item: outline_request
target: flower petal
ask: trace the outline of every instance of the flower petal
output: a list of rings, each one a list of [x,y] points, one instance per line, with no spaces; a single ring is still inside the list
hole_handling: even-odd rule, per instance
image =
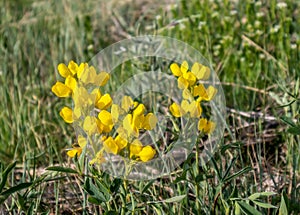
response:
[[[157,150],[155,150],[150,146],[147,146],[143,147],[141,151],[140,151],[138,155],[141,160],[141,161],[146,162],[152,159],[153,159],[154,155],[155,157],[156,151]]]
[[[123,138],[119,135],[117,135],[115,139],[115,141],[118,146],[120,150],[126,147],[128,143],[126,139]]]
[[[129,96],[124,96],[122,99],[121,105],[122,109],[124,109],[127,113],[133,105],[134,103],[131,97]]]
[[[143,125],[143,128],[147,130],[151,130],[155,128],[158,120],[157,121],[157,117],[152,113],[148,113],[145,118]]]
[[[73,149],[72,149],[68,151],[67,150],[67,155],[72,158],[75,157],[76,153],[78,157],[82,152],[82,149],[78,147],[77,147]]]
[[[108,94],[104,94],[103,97],[102,95],[98,101],[97,100],[96,98],[96,102],[95,106],[99,109],[102,110],[106,109],[110,107],[112,103],[112,99],[110,95]]]
[[[143,147],[142,143],[137,139],[135,139],[130,145],[129,150],[130,148],[130,158],[135,155],[136,156],[140,153]]]
[[[63,107],[60,112],[61,113],[59,113],[62,118],[63,118],[65,122],[69,123],[73,123],[74,122],[73,113],[72,109],[68,107]]]
[[[52,86],[52,88],[51,89],[54,94],[59,97],[69,97],[71,95],[72,91],[71,89],[61,82],[56,82],[56,84]]]
[[[170,69],[174,76],[178,77],[182,75],[182,73],[177,63],[173,63],[170,65]]]
[[[112,137],[108,137],[103,143],[104,148],[106,152],[115,154],[116,156],[117,152],[118,154],[119,148],[115,141]]]
[[[57,68],[58,68],[58,71],[60,75],[64,78],[68,77],[70,74],[71,76],[71,72],[65,64],[61,63],[60,63]]]
[[[184,74],[188,71],[189,68],[188,63],[187,61],[183,61],[181,65],[180,69],[183,75]]]
[[[76,87],[77,85],[77,82],[75,78],[70,75],[65,79],[65,85],[71,89],[73,92]]]
[[[77,63],[73,62],[75,61],[70,61],[68,65],[68,68],[71,72],[73,76],[77,73],[78,66]]]
[[[169,108],[169,109],[171,113],[174,117],[181,117],[183,115],[183,111],[179,105],[175,103],[173,103]]]

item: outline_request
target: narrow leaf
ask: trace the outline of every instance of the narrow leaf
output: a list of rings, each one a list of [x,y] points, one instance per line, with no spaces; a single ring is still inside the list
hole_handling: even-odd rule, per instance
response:
[[[181,196],[177,196],[164,200],[164,202],[168,203],[179,202],[183,200],[186,196],[187,195],[179,195]]]
[[[224,182],[230,181],[231,180],[239,176],[252,170],[253,169],[249,166],[250,167],[246,167],[230,176],[225,179],[224,178]]]
[[[2,180],[0,184],[0,193],[4,187],[7,180],[8,175],[16,165],[16,161],[15,161],[9,165],[4,171],[2,174]]]
[[[27,188],[33,184],[31,183],[22,183],[20,184],[15,186],[8,189],[0,194],[0,204],[1,204],[12,194],[20,190]]]
[[[277,194],[274,192],[261,192],[259,193],[255,193],[249,196],[248,199],[252,200],[252,201],[261,197],[266,197],[271,196]]]
[[[258,201],[253,201],[253,203],[254,203],[260,207],[265,208],[278,208],[275,206],[271,205],[271,204]]]
[[[252,206],[248,204],[245,202],[241,202],[243,201],[237,203],[239,204],[241,210],[246,214],[249,215],[261,215],[261,213]]]
[[[287,124],[293,127],[296,127],[296,125],[293,121],[292,118],[285,116],[280,117],[281,120]]]
[[[282,194],[281,197],[280,207],[279,210],[279,215],[288,215],[288,211],[284,196],[284,194]]]
[[[71,168],[58,166],[52,166],[47,168],[46,169],[46,170],[53,171],[68,173],[77,174],[79,173],[75,170]]]

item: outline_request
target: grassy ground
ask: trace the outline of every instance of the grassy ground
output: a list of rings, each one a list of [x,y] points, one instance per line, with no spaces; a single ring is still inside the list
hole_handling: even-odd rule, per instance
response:
[[[2,171],[0,183],[0,214],[40,213],[75,214],[102,214],[106,211],[116,211],[116,213],[165,214],[205,214],[209,213],[232,214],[239,208],[244,212],[250,210],[247,205],[248,197],[257,192],[270,191],[277,193],[260,199],[277,207],[268,209],[269,205],[250,204],[263,214],[277,214],[280,206],[283,215],[286,204],[287,214],[300,214],[300,174],[299,101],[300,19],[299,2],[287,0],[285,4],[275,0],[263,1],[204,0],[178,1],[113,1],[109,3],[105,1],[88,0],[84,3],[78,0],[48,1],[38,1],[0,0],[0,172]],[[61,62],[68,63],[71,59],[80,62],[87,61],[103,48],[121,39],[144,34],[154,34],[168,36],[184,41],[202,52],[205,57],[211,62],[223,84],[226,99],[228,127],[223,140],[212,160],[200,169],[195,164],[194,153],[171,177],[154,181],[121,183],[119,179],[114,180],[103,173],[90,173],[95,177],[89,182],[83,175],[46,172],[45,167],[56,165],[71,167],[74,162],[66,157],[65,149],[70,147],[74,138],[74,131],[62,121],[58,113],[64,102],[55,98],[50,89],[56,80],[56,66]],[[92,195],[83,189],[88,183],[109,188],[103,200],[88,202],[87,198]],[[17,160],[5,181],[5,168]],[[15,187],[11,195],[4,195],[7,189]]]

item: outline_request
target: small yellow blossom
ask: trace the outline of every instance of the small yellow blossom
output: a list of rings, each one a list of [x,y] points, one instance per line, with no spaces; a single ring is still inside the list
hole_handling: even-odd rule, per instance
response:
[[[173,103],[169,108],[169,109],[171,113],[174,117],[181,117],[185,114],[185,110],[181,108],[181,106],[176,103]]]
[[[198,96],[200,97],[196,100],[200,101],[204,100],[207,101],[211,101],[213,99],[217,92],[217,89],[212,86],[209,86],[206,90],[203,84],[200,84],[194,87],[194,93],[193,93],[195,97]]]
[[[140,151],[138,155],[141,161],[146,162],[152,159],[153,159],[154,155],[155,157],[156,151],[157,150],[155,150],[150,146],[146,146],[144,147],[143,147],[141,151]]]
[[[71,89],[64,84],[64,83],[57,81],[55,85],[53,85],[51,89],[54,94],[58,97],[69,97],[72,93],[72,89]]]
[[[98,119],[95,117],[91,116],[87,116],[84,121],[83,123],[83,127],[84,131],[85,131],[90,135],[94,134],[98,132],[99,132],[98,126],[98,122],[97,124]]]
[[[74,122],[74,118],[72,109],[68,107],[63,107],[60,112],[61,113],[59,113],[61,117],[62,117],[64,121],[68,123],[72,123]]]
[[[76,147],[72,149],[68,151],[67,150],[67,155],[72,158],[75,157],[76,153],[78,157],[79,155],[80,157],[80,155],[82,152],[82,148],[78,147]]]
[[[132,158],[134,156],[138,156],[141,151],[143,147],[142,143],[137,139],[135,139],[130,145],[130,158]]]
[[[117,135],[114,140],[115,140],[115,141],[119,148],[121,150],[126,147],[128,143],[126,139],[122,138],[122,136],[118,135]]]
[[[191,72],[188,71],[188,65],[187,61],[184,61],[181,65],[179,69],[179,66],[175,63],[171,64],[170,69],[174,76],[178,77],[178,86],[180,89],[184,89],[194,85],[195,84],[197,80],[195,75]]]
[[[194,63],[191,69],[191,72],[195,75],[198,80],[207,80],[209,78],[210,74],[210,69],[207,67],[201,64],[196,62],[197,63]]]
[[[158,120],[157,121],[157,117],[152,113],[148,113],[145,117],[142,127],[146,130],[151,130],[155,128]]]
[[[113,123],[112,117],[111,113],[105,110],[103,110],[98,114],[98,118],[100,122],[99,124],[98,122],[98,127],[100,126],[99,130],[102,132],[106,132],[107,133],[111,131],[113,127],[114,124]]]
[[[103,143],[104,148],[106,152],[115,154],[116,156],[117,152],[118,154],[119,148],[117,144],[113,138],[112,137],[108,137]]]
[[[87,143],[86,138],[85,138],[81,135],[78,136],[77,144],[75,144],[73,145],[73,149],[71,149],[67,151],[67,155],[72,158],[77,154],[77,156],[80,156],[84,147],[85,147]]]
[[[210,121],[209,121],[205,118],[200,118],[198,124],[198,130],[206,134],[208,134],[212,133],[215,128],[216,124],[214,122]]]

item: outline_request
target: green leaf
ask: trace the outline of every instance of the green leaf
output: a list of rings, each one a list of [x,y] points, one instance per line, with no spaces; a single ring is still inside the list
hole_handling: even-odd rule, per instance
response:
[[[248,204],[245,202],[240,201],[239,203],[238,201],[238,205],[239,205],[241,210],[247,215],[261,215],[261,213],[252,206]]]
[[[281,199],[279,211],[279,215],[288,215],[288,210],[286,202],[285,203],[284,193],[281,195]]]
[[[287,124],[293,127],[296,127],[296,124],[294,123],[292,118],[285,116],[280,117],[281,120]]]
[[[33,184],[31,183],[22,183],[20,184],[15,186],[8,189],[0,194],[0,204],[4,202],[9,196],[10,195],[20,190],[27,188]]]
[[[272,205],[268,203],[261,202],[256,200],[254,200],[253,203],[254,203],[260,207],[265,208],[277,208],[277,207]]]
[[[15,161],[9,165],[8,166],[1,175],[2,175],[2,180],[0,184],[0,193],[4,187],[7,180],[8,175],[16,165],[16,161]]]
[[[143,188],[141,192],[141,194],[145,194],[143,193],[148,190],[148,188],[157,180],[152,180],[148,182]]]
[[[74,174],[78,174],[77,170],[72,169],[72,168],[57,166],[52,166],[47,168],[46,169],[46,170],[53,171],[68,173]]]
[[[100,189],[100,192],[104,195],[105,201],[108,201],[109,200],[111,196],[110,191],[106,186],[104,183],[105,182],[101,182],[98,180],[96,180],[96,184],[99,191]]]
[[[100,205],[103,201],[100,200],[94,197],[90,196],[88,198],[88,202],[96,205]]]
[[[236,201],[234,206],[235,210],[234,208],[235,215],[240,215],[241,213],[241,209],[237,201]]]
[[[218,179],[221,180],[222,178],[221,173],[218,167],[216,160],[209,154],[211,156],[211,160],[214,167],[214,169],[217,174]]]
[[[90,199],[96,203],[94,204],[100,204],[102,202],[107,202],[109,199],[110,195],[106,195],[102,192],[101,192],[102,190],[97,187],[93,184],[89,178],[87,178],[85,183],[84,186],[85,191],[93,198]]]
[[[177,196],[164,200],[163,202],[169,203],[178,202],[182,201],[186,196],[187,195],[179,195],[181,196]]]
[[[262,192],[258,193],[255,193],[249,196],[248,199],[252,200],[252,201],[258,198],[262,197],[266,197],[277,194],[278,193],[272,192]]]
[[[231,169],[237,158],[235,156],[231,161],[227,169],[226,170],[224,175],[222,179],[223,180],[227,177]]]
[[[239,176],[252,170],[253,169],[249,166],[250,167],[246,167],[230,176],[228,176],[225,180],[224,178],[224,182],[230,181],[231,180]]]
[[[290,127],[290,129],[289,127],[287,131],[292,134],[295,135],[300,135],[300,127]]]

